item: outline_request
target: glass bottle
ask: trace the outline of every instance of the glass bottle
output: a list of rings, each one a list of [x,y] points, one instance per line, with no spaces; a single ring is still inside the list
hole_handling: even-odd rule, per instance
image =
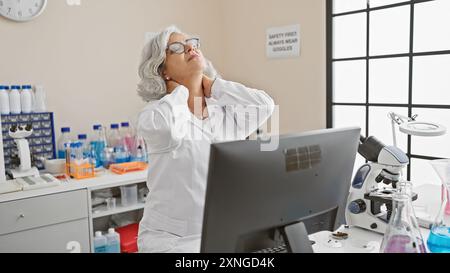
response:
[[[415,227],[411,220],[413,216],[412,207],[410,204],[410,198],[404,191],[399,191],[393,194],[393,209],[391,218],[382,242],[380,252],[385,253],[420,253],[421,251],[414,231]]]
[[[431,230],[430,235],[427,242],[429,250],[433,253],[450,253],[450,216],[445,213],[448,201],[448,195],[443,193],[442,197],[442,201],[439,212],[432,226]],[[448,192],[450,189],[450,160],[446,159],[447,160],[435,160],[430,162],[436,172],[439,176],[441,180],[443,186]]]

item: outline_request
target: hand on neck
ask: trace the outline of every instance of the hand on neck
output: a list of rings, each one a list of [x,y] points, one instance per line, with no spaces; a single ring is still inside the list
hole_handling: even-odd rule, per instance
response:
[[[197,74],[192,74],[180,81],[181,84],[186,87],[189,91],[190,97],[199,97],[203,98],[204,96],[203,87],[202,83],[203,75],[201,74],[195,73]]]

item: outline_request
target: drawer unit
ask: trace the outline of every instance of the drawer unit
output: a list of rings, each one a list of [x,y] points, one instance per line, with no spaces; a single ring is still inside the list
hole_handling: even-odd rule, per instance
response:
[[[48,226],[4,235],[0,235],[0,253],[70,253],[75,245],[75,250],[84,253],[90,253],[89,232],[89,222],[87,218],[85,219]]]
[[[88,218],[88,211],[87,190],[74,191],[48,195],[2,203],[0,203],[0,235],[8,234],[46,226]]]

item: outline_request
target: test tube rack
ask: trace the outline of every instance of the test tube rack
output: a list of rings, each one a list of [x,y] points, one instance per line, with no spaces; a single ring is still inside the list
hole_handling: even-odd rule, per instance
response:
[[[33,128],[33,134],[27,138],[32,156],[32,165],[41,170],[44,169],[44,163],[36,159],[40,157],[43,157],[47,159],[52,159],[56,158],[55,130],[54,129],[54,114],[51,112],[45,112],[43,113],[17,114],[1,115],[3,143],[5,167],[6,170],[19,167],[12,163],[12,158],[18,154],[17,148],[15,146],[14,140],[10,137],[8,132],[11,126],[16,125],[21,126],[25,126],[28,124],[32,124]]]

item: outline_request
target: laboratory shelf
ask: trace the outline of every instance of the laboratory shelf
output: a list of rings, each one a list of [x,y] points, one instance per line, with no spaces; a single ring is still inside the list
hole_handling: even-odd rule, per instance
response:
[[[145,203],[141,202],[137,204],[132,206],[122,207],[121,205],[117,205],[116,209],[106,210],[106,206],[101,207],[92,211],[92,218],[94,219],[112,215],[117,214],[125,213],[126,212],[144,209],[145,205]],[[120,203],[120,199],[116,200]]]

